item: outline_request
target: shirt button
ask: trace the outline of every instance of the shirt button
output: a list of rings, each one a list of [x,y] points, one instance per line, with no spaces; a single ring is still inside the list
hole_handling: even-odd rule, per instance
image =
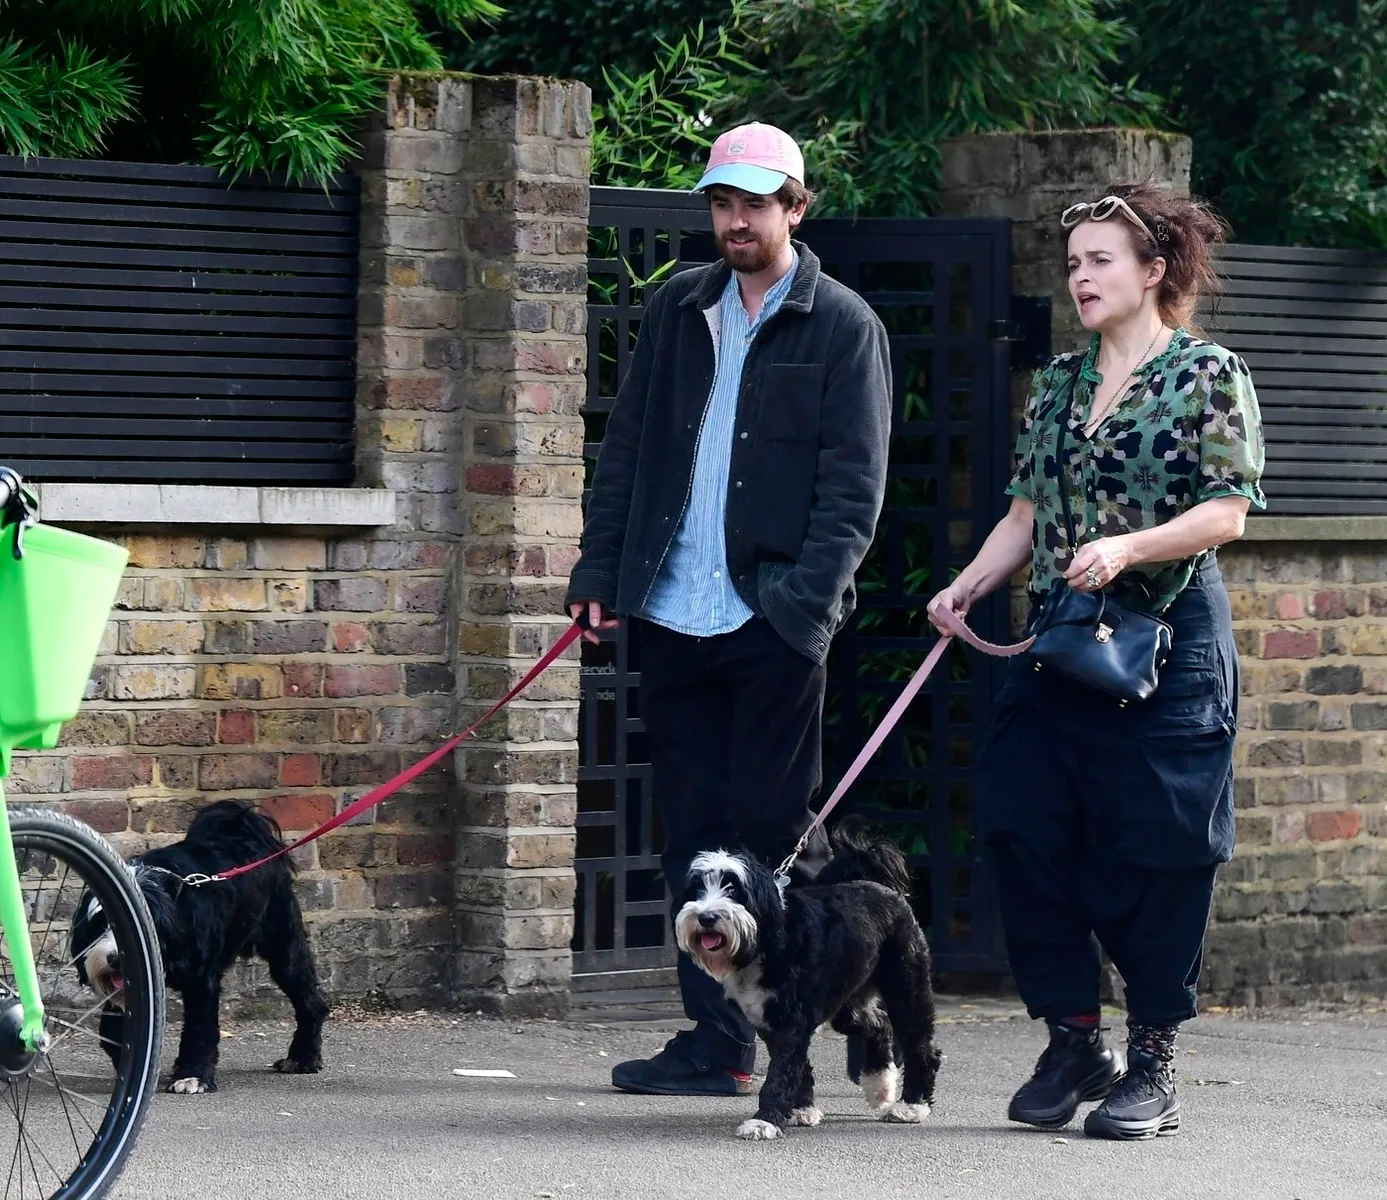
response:
[[[713,579],[721,579],[721,571],[716,569],[713,573]]]
[[[746,431],[742,431],[739,436],[741,440],[745,440],[748,438],[748,434]]]
[[[743,487],[742,481],[739,480],[735,482],[735,486],[738,490]]]

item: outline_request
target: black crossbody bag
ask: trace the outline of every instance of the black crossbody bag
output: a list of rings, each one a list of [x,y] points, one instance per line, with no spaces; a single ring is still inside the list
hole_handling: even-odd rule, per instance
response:
[[[1062,579],[1053,582],[1032,631],[1036,639],[1030,650],[1037,671],[1047,668],[1117,698],[1121,705],[1147,699],[1157,689],[1160,670],[1172,646],[1172,627],[1158,617],[1123,605],[1102,591],[1079,592]],[[1070,398],[1061,416],[1056,450],[1061,501],[1071,553],[1078,553],[1079,543],[1068,495],[1068,482],[1063,453],[1078,377],[1076,372],[1071,383]]]

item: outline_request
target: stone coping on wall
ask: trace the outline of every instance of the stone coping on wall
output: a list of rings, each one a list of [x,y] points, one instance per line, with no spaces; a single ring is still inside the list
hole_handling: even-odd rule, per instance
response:
[[[322,528],[345,527],[389,527],[396,519],[396,492],[384,489],[141,484],[45,483],[32,486],[39,499],[40,516],[45,522],[111,525],[194,525],[277,526]]]
[[[1379,516],[1248,516],[1242,540],[1265,542],[1310,541],[1328,542],[1387,541],[1387,515]]]

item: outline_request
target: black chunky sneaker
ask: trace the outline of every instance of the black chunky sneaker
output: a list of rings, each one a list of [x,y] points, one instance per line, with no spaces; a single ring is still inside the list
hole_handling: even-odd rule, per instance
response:
[[[611,1074],[612,1086],[627,1092],[655,1095],[713,1095],[730,1096],[751,1094],[754,1090],[751,1074],[731,1070],[709,1061],[692,1036],[686,1032],[675,1035],[662,1050],[650,1058],[625,1061],[614,1066]]]
[[[1080,1102],[1105,1098],[1123,1074],[1122,1058],[1104,1045],[1100,1029],[1085,1030],[1051,1022],[1049,1044],[1038,1060],[1034,1075],[1014,1094],[1009,1107],[1007,1119],[1045,1129],[1061,1128],[1072,1119]]]
[[[1180,1124],[1180,1108],[1171,1064],[1149,1050],[1135,1046],[1129,1048],[1127,1073],[1098,1108],[1089,1113],[1083,1129],[1087,1136],[1118,1140],[1138,1140],[1177,1134]]]

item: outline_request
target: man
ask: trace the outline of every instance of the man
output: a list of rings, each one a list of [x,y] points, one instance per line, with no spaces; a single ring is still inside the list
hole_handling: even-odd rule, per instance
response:
[[[870,546],[884,491],[892,400],[886,331],[862,298],[822,274],[816,256],[790,237],[809,205],[800,149],[785,132],[754,123],[719,136],[697,190],[707,196],[721,262],[677,274],[654,294],[641,323],[637,347],[607,424],[585,517],[583,554],[571,575],[567,606],[575,617],[586,612],[593,630],[614,628],[622,616],[640,622],[641,705],[664,836],[663,872],[676,894],[696,852],[744,846],[773,865],[789,852],[812,818],[808,803],[821,782],[821,722],[828,644],[855,605],[853,576]],[[751,1091],[755,1031],[715,983],[681,954],[679,976],[686,1014],[696,1023],[652,1058],[617,1064],[612,1083],[628,1091],[658,1094],[737,1094]],[[828,853],[820,841],[801,860],[802,878],[813,877]]]

